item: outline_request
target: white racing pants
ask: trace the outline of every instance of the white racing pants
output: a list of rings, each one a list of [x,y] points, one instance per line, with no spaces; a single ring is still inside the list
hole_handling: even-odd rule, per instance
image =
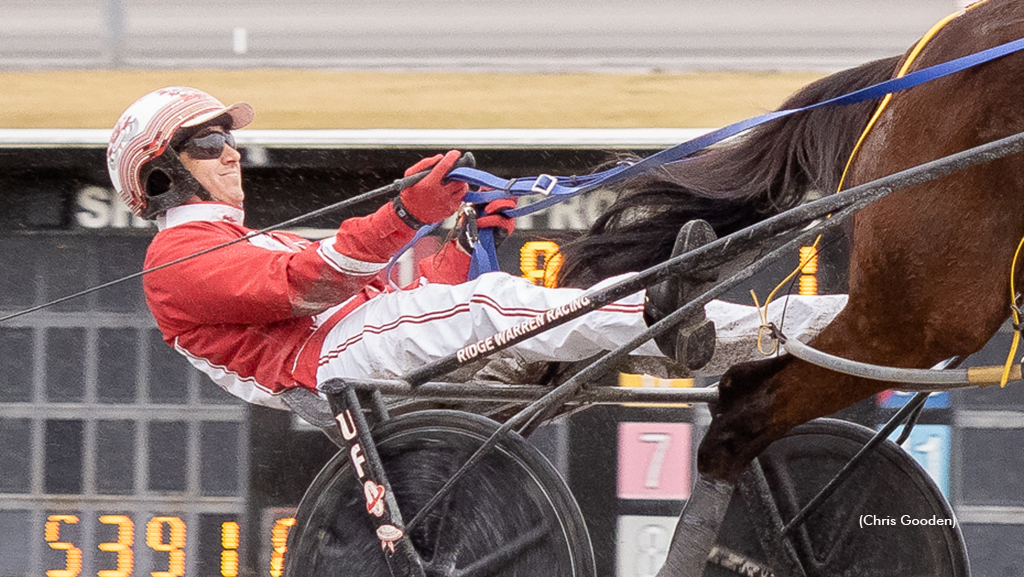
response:
[[[362,378],[394,378],[492,336],[498,341],[514,332],[513,327],[555,308],[575,306],[581,296],[623,279],[615,276],[589,289],[553,288],[539,287],[522,278],[499,272],[485,274],[473,281],[457,285],[427,284],[412,290],[379,295],[348,314],[332,328],[323,345],[317,371],[318,384],[337,377]],[[648,328],[643,318],[644,296],[643,290],[494,354],[526,362],[581,360],[622,345]],[[755,345],[760,318],[755,307],[714,300],[705,307],[709,318],[715,322],[718,336],[715,358],[700,374],[720,374],[733,363],[760,358]],[[805,340],[819,333],[845,305],[845,295],[791,298],[786,310],[785,334]],[[632,352],[639,355],[663,356],[652,340]],[[770,309],[770,319],[777,323],[784,301],[777,301]]]

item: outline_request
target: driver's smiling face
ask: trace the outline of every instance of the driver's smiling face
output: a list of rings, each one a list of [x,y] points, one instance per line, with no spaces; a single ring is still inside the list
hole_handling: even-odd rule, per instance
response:
[[[241,179],[240,153],[233,147],[225,143],[218,158],[207,159],[195,158],[189,151],[188,142],[185,142],[179,155],[182,165],[188,170],[210,195],[213,199],[238,208],[242,208],[244,200]],[[227,135],[227,130],[219,126],[211,126],[201,130],[189,140],[195,140],[218,132]]]

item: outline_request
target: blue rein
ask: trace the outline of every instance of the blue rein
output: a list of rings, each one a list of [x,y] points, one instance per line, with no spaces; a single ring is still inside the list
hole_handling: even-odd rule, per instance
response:
[[[583,176],[553,176],[545,174],[523,178],[505,179],[475,168],[456,168],[449,173],[448,178],[464,182],[478,189],[467,193],[465,202],[480,204],[503,198],[540,194],[546,198],[504,213],[513,218],[538,211],[583,193],[627,179],[663,165],[684,161],[694,153],[752,128],[779,118],[825,106],[843,106],[883,97],[993,60],[1024,49],[1024,38],[1022,38],[940,64],[929,67],[840,96],[801,108],[774,111],[729,125],[649,156],[632,164],[621,165],[605,171]],[[480,229],[480,247],[474,250],[469,279],[473,279],[480,274],[498,269],[492,235],[490,229]],[[411,245],[422,235],[418,235],[407,247]]]

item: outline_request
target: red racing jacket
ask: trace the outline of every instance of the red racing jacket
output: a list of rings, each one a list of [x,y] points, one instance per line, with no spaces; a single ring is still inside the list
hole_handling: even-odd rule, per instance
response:
[[[381,273],[389,258],[414,236],[414,231],[400,220],[389,203],[372,215],[344,220],[335,235],[315,243],[289,233],[275,232],[258,236],[143,276],[145,298],[165,341],[227,391],[251,403],[286,409],[278,394],[289,388],[299,386],[315,389],[315,372],[322,342],[330,328],[355,308],[388,289]],[[144,268],[155,267],[246,235],[253,230],[243,226],[243,210],[219,203],[208,202],[172,207],[158,222],[161,229],[148,248]],[[449,243],[440,254],[418,263],[418,275],[430,282],[452,284],[465,281],[470,257]]]

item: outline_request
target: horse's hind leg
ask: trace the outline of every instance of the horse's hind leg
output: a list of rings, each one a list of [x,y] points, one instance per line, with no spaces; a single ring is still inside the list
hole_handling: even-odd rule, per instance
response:
[[[1020,159],[1005,159],[932,183],[902,190],[867,208],[856,219],[850,274],[850,294],[847,306],[811,344],[823,351],[862,362],[896,367],[927,368],[953,355],[965,356],[982,348],[1009,315],[1009,268],[1016,245],[1024,231],[1020,216],[1017,172],[1007,164]],[[832,413],[876,393],[899,385],[843,375],[788,357],[733,366],[720,383],[720,401],[713,409],[714,420],[699,450],[698,469],[720,479],[735,479],[747,464],[768,445],[799,424]]]
[[[701,472],[720,479],[735,480],[750,462],[769,445],[797,425],[835,412],[884,390],[898,387],[892,383],[859,378],[841,374],[809,364],[789,356],[734,366],[722,379],[719,388],[720,401],[712,408],[714,419],[698,451],[698,467]],[[837,341],[847,341],[852,315],[841,316],[814,343],[815,347],[863,362],[905,367],[922,367],[931,366],[952,355],[942,352],[928,354],[919,349],[909,349],[899,355],[886,343],[875,341],[881,346],[835,346]]]

